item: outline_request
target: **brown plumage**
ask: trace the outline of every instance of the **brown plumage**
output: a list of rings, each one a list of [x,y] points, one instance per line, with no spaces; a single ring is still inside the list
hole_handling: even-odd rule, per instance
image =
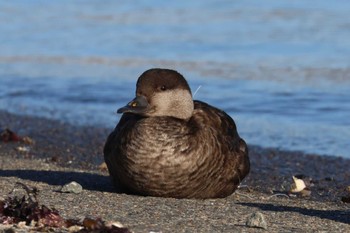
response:
[[[124,192],[143,195],[182,198],[208,198],[225,197],[234,192],[239,184],[248,173],[250,168],[247,144],[238,135],[234,121],[224,112],[201,101],[193,101],[190,89],[182,75],[173,70],[161,69],[150,69],[141,75],[137,83],[136,98],[124,107],[118,110],[119,113],[124,113],[118,124],[107,140],[104,150],[104,156],[110,174],[115,185],[122,188]]]

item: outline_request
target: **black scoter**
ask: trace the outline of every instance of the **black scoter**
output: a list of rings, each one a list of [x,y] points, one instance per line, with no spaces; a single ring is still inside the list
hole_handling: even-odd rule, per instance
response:
[[[248,154],[248,148],[244,140],[238,134],[235,123],[232,118],[223,111],[198,100],[193,101],[190,88],[184,77],[175,70],[154,68],[146,71],[139,77],[136,87],[136,97],[125,106],[119,109],[117,113],[123,113],[122,117],[112,133],[108,137],[104,149],[104,157],[111,177],[115,185],[127,193],[152,196],[182,198],[214,198],[225,197],[233,193],[250,170],[250,164]]]

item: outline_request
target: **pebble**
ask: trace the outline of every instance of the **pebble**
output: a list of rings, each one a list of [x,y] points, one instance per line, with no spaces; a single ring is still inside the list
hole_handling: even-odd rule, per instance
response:
[[[107,173],[108,169],[107,165],[104,161],[103,163],[101,163],[98,167],[100,171],[106,171]]]
[[[81,226],[74,225],[68,228],[69,233],[70,232],[78,232],[82,229],[84,228]]]
[[[126,228],[122,223],[115,221],[113,222],[109,222],[105,225],[112,227],[110,226],[114,226],[120,228]]]
[[[261,212],[255,212],[248,217],[246,222],[246,226],[251,227],[253,227],[267,229],[267,223],[264,216]]]
[[[30,147],[26,146],[18,146],[16,149],[17,151],[22,152],[29,152],[30,151]]]
[[[35,144],[35,141],[31,138],[27,136],[23,136],[25,137],[22,137],[22,141],[27,144],[31,145]]]
[[[309,189],[305,189],[301,191],[300,194],[302,197],[307,197],[311,196],[311,190]]]
[[[77,194],[81,193],[83,189],[81,185],[78,183],[74,181],[73,181],[69,183],[64,185],[61,190],[61,192],[69,193],[73,193]]]

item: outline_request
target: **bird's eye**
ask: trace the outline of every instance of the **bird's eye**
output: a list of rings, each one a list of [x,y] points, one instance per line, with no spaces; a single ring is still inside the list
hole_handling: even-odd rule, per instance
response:
[[[167,90],[166,89],[166,86],[163,85],[163,87],[162,85],[160,89],[163,91]]]

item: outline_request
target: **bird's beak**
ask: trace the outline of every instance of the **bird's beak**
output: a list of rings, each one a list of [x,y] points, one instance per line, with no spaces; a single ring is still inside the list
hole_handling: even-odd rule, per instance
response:
[[[144,96],[140,95],[141,96],[138,96],[131,101],[125,106],[117,110],[117,113],[134,113],[139,114],[144,113],[148,106],[148,102],[146,98]]]

